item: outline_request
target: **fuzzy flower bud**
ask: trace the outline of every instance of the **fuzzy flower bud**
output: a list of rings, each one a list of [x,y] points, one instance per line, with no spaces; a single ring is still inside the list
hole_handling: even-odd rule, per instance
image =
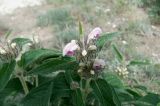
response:
[[[77,69],[79,70],[76,72],[80,73],[84,70],[80,69]]]
[[[13,49],[16,48],[16,43],[11,43],[11,46]]]
[[[90,73],[91,75],[95,75],[95,74],[94,70],[91,70]]]
[[[89,50],[96,50],[98,48],[94,45],[90,45],[88,49]]]
[[[97,27],[96,28],[92,30],[90,34],[89,33],[87,42],[88,44],[90,40],[99,38],[99,37],[102,32],[101,28]]]
[[[6,51],[2,48],[0,46],[0,54],[6,54]]]
[[[84,67],[85,65],[85,64],[81,62],[82,63],[79,63],[80,68],[81,67]]]
[[[63,50],[63,56],[72,56],[76,53],[74,52],[79,49],[79,47],[76,42],[76,40],[73,40],[65,46]]]
[[[100,70],[104,68],[105,66],[105,61],[101,59],[95,59],[93,66],[93,69],[98,70]]]
[[[82,52],[82,56],[86,56],[87,55],[87,51],[84,49]]]
[[[118,75],[123,77],[124,78],[128,77],[129,72],[128,72],[126,67],[117,67],[117,69],[115,71]]]

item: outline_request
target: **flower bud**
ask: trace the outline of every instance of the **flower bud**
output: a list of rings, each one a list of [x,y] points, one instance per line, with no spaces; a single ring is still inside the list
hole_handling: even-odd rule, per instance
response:
[[[102,32],[101,28],[97,27],[96,28],[92,30],[90,34],[89,33],[87,42],[88,44],[90,40],[99,38],[99,37]]]
[[[91,70],[90,73],[91,75],[95,75],[95,74],[94,70]]]
[[[90,45],[88,49],[89,50],[96,50],[98,48],[94,45]]]
[[[84,70],[80,69],[76,72],[80,73]]]
[[[9,45],[11,42],[11,40],[6,41],[8,42]]]
[[[13,49],[16,48],[16,43],[11,43],[11,46]]]
[[[63,56],[73,56],[74,55],[76,50],[80,49],[80,48],[77,44],[76,40],[73,40],[65,46],[63,50]]]
[[[93,66],[93,69],[98,70],[100,70],[104,68],[105,66],[105,61],[101,59],[95,59]]]
[[[84,67],[85,65],[85,64],[81,62],[82,63],[79,63],[80,68],[81,67]]]
[[[0,47],[0,54],[6,54],[7,53],[4,49]]]
[[[82,56],[86,56],[87,55],[87,51],[84,49],[82,52]]]

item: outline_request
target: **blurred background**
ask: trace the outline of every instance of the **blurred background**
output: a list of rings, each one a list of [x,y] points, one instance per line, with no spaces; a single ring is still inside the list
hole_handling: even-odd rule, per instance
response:
[[[121,36],[115,39],[114,38],[114,42],[125,57],[126,61],[133,59],[140,59],[144,61],[149,61],[150,65],[143,65],[139,67],[136,66],[128,68],[130,75],[129,77],[136,79],[137,83],[144,85],[154,92],[160,93],[160,0],[0,0],[0,36],[1,40],[6,34],[6,33],[11,32],[9,39],[17,37],[24,37],[31,38],[36,35],[39,36],[39,39],[43,46],[47,48],[56,48],[62,50],[63,46],[72,39],[76,39],[79,33],[78,28],[78,22],[81,20],[84,31],[86,35],[95,27],[101,27],[103,31],[107,33],[112,32],[121,32]],[[117,67],[117,63],[113,56],[111,48],[106,47],[103,53],[100,54],[100,56],[104,57],[108,63],[108,69],[112,71]],[[128,79],[128,83],[130,83]]]

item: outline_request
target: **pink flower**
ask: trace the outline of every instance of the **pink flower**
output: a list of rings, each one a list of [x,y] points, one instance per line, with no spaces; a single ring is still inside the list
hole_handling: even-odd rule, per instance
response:
[[[79,47],[76,42],[76,40],[73,40],[65,46],[63,50],[63,56],[73,56],[74,55],[76,50],[80,48]]]
[[[105,61],[101,59],[95,59],[93,66],[93,69],[98,70],[100,70],[104,68],[105,66]]]
[[[102,32],[101,28],[97,27],[96,28],[92,30],[88,36],[87,44],[88,43],[89,43],[90,40],[99,38],[99,37]]]

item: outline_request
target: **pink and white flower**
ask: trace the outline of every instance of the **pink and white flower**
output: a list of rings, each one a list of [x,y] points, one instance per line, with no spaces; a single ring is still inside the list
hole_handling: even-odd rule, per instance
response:
[[[76,40],[73,40],[65,46],[63,50],[63,56],[73,56],[74,55],[76,50],[80,49],[80,47],[78,45]]]
[[[93,66],[93,69],[98,70],[100,70],[104,68],[105,66],[105,61],[102,59],[95,59]]]
[[[90,40],[99,38],[99,36],[100,36],[102,32],[101,28],[97,27],[96,28],[92,30],[88,36],[87,42],[88,44]]]

